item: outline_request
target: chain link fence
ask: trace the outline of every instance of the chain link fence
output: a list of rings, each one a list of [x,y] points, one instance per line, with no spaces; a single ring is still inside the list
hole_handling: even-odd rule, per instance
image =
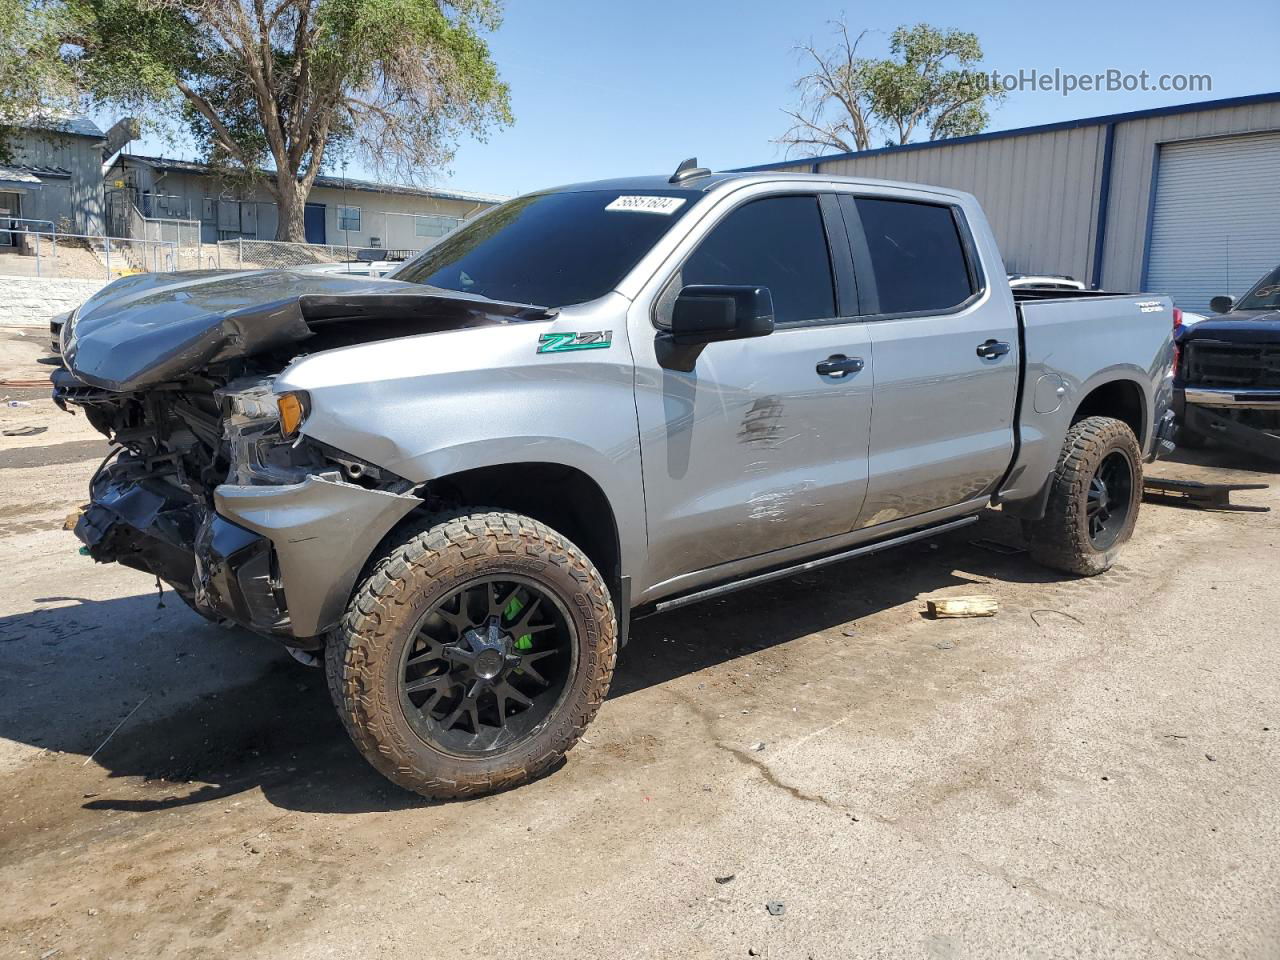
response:
[[[317,244],[238,238],[218,242],[214,259],[217,269],[248,270],[296,267],[320,264],[339,264],[360,261],[380,260],[399,261],[408,259],[417,254],[418,249],[403,249],[363,248],[337,244]]]
[[[145,217],[136,206],[130,205],[129,226],[127,232],[131,237],[148,242],[173,244],[176,270],[206,269],[216,264],[216,252],[205,250],[202,242],[201,223],[195,220]]]
[[[67,233],[34,227],[9,221],[0,238],[0,276],[109,280],[138,273],[169,272],[179,268],[180,259],[177,244],[171,241]]]

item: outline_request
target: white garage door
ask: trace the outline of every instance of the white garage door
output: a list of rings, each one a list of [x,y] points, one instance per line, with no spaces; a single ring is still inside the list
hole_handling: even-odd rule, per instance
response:
[[[1207,313],[1210,298],[1223,293],[1239,297],[1262,275],[1280,264],[1280,133],[1265,134],[1163,145],[1160,150],[1148,270],[1143,290],[1171,295],[1182,308]]]

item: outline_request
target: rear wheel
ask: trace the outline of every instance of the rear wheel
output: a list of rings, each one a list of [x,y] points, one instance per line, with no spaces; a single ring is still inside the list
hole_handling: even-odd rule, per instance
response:
[[[574,745],[598,709],[609,687],[616,655],[616,624],[611,600],[600,574],[576,546],[549,528],[526,517],[510,513],[477,512],[425,524],[392,549],[357,590],[341,627],[327,645],[326,662],[331,694],[354,743],[369,762],[395,783],[428,797],[449,798],[481,794],[520,784],[551,768]]]
[[[1024,526],[1032,558],[1045,565],[1069,573],[1094,576],[1110,568],[1124,543],[1131,537],[1139,512],[1142,494],[1142,465],[1139,445],[1129,425],[1110,417],[1089,417],[1071,426],[1057,464],[1044,516]]]

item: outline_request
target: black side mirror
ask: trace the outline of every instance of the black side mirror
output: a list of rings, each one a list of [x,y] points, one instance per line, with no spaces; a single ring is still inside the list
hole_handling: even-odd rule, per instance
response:
[[[682,289],[673,306],[669,337],[677,345],[696,345],[714,342],[770,335],[774,328],[774,310],[770,290],[765,287],[738,285],[689,285]]]
[[[1230,296],[1220,295],[1212,298],[1209,305],[1211,310],[1217,313],[1226,313],[1230,311],[1234,305],[1234,298]]]

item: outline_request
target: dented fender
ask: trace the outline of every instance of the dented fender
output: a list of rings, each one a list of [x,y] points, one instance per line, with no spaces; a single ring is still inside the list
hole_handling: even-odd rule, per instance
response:
[[[224,484],[215,490],[216,513],[242,527],[269,538],[275,551],[294,636],[301,639],[323,633],[338,624],[359,574],[379,541],[405,516],[423,502],[418,497],[373,490],[322,476],[310,476],[301,483],[278,486],[241,486]]]

